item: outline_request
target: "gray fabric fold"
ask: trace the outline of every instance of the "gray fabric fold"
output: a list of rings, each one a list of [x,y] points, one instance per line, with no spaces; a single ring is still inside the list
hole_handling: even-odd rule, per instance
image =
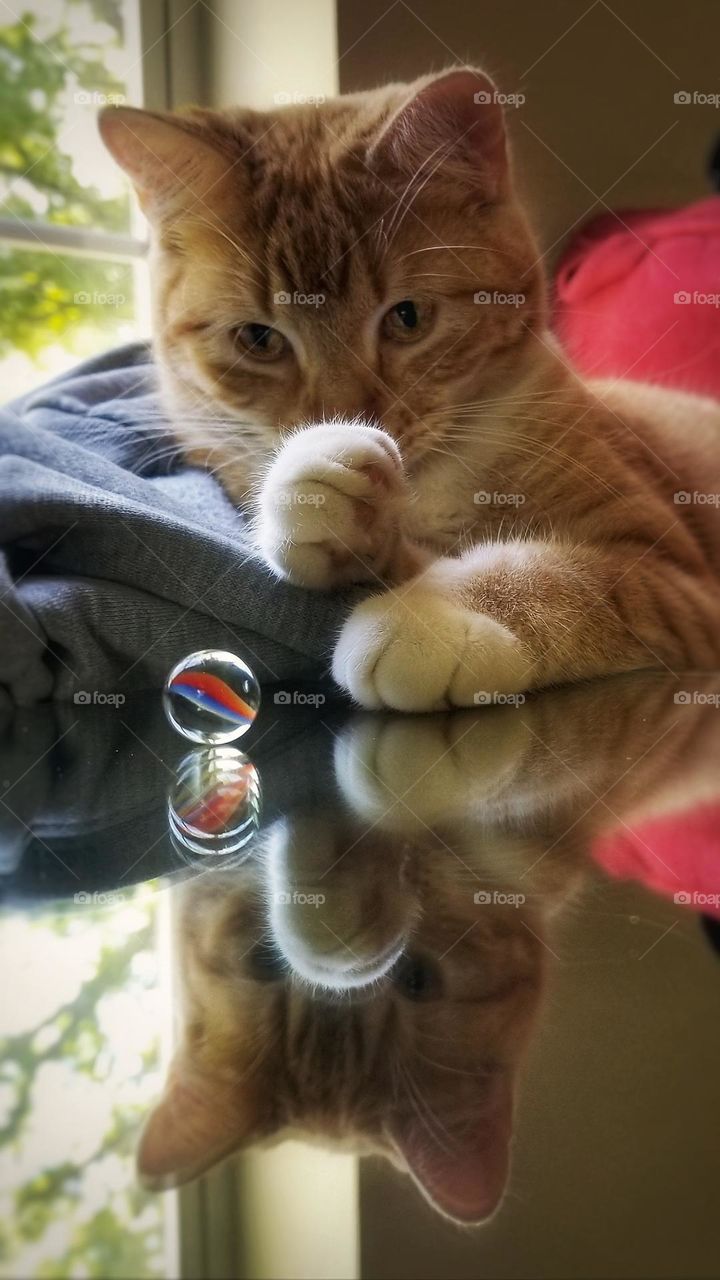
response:
[[[105,355],[0,411],[0,686],[11,701],[24,705],[49,698],[70,699],[77,693],[123,693],[160,686],[172,663],[195,649],[220,646],[235,651],[251,665],[263,684],[324,676],[335,636],[356,592],[324,596],[277,582],[253,549],[242,517],[210,474],[187,465],[172,447],[172,434],[163,421],[150,351],[138,344]]]

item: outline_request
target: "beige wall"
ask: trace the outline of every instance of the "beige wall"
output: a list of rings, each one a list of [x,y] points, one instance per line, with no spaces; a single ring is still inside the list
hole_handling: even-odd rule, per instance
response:
[[[705,172],[709,147],[720,131],[720,111],[710,106],[674,104],[673,95],[678,90],[720,92],[720,2],[711,0],[613,0],[612,8],[601,0],[586,4],[584,0],[414,0],[390,5],[388,0],[337,0],[341,90],[349,91],[392,79],[405,79],[462,60],[478,63],[494,75],[504,92],[524,92],[526,105],[509,112],[519,177],[530,198],[545,248],[565,236],[573,222],[598,205],[594,194],[603,196],[612,207],[662,205],[696,198],[707,190]]]
[[[361,1166],[362,1277],[367,1280],[423,1280],[441,1276],[451,1280],[480,1277],[564,1280],[655,1277],[717,1277],[720,1254],[720,958],[712,952],[693,917],[635,887],[609,883],[595,885],[575,906],[562,931],[555,976],[529,1062],[517,1120],[515,1156],[510,1194],[495,1221],[468,1233],[436,1218],[405,1180],[377,1164]],[[679,917],[681,922],[662,939],[663,932]]]
[[[206,55],[210,68],[208,105],[222,107],[240,104],[260,108],[272,107],[278,95],[334,95],[337,91],[335,0],[209,0],[204,6],[208,46]]]

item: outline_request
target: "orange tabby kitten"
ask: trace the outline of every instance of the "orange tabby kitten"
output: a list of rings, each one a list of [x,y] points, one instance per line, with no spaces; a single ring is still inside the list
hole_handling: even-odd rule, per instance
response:
[[[409,1172],[424,1195],[445,1215],[466,1223],[486,1219],[502,1198],[509,1171],[515,1084],[554,950],[563,948],[557,914],[570,899],[577,905],[583,862],[594,839],[603,832],[630,832],[635,821],[718,798],[720,721],[714,706],[675,705],[671,680],[654,675],[548,693],[522,708],[490,707],[482,717],[463,712],[417,720],[356,716],[333,741],[323,725],[301,748],[328,781],[325,801],[277,821],[241,870],[197,877],[182,894],[178,936],[185,1001],[184,1035],[163,1097],[147,1123],[138,1154],[139,1169],[150,1186],[170,1186],[192,1178],[240,1147],[300,1132],[384,1156]]]
[[[339,637],[333,662],[334,677],[363,704],[417,711],[449,704],[471,705],[479,689],[506,693],[596,674],[656,666],[711,666],[720,657],[719,516],[708,494],[720,493],[720,408],[714,401],[626,382],[586,383],[569,367],[549,332],[541,259],[511,181],[502,113],[492,84],[480,70],[461,68],[312,106],[163,115],[122,108],[104,112],[100,126],[109,149],[134,180],[153,228],[156,344],[165,396],[178,437],[190,461],[214,468],[236,503],[253,511],[258,544],[275,573],[297,584],[323,590],[362,581],[380,589],[353,609]]]

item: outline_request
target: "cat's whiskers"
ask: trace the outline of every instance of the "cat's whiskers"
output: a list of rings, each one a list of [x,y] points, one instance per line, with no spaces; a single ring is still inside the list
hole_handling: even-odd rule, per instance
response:
[[[552,453],[557,460],[558,469],[570,475],[579,470],[604,487],[616,499],[621,495],[602,477],[576,458],[540,441],[534,441],[530,436],[527,443],[515,435],[510,439],[505,435],[499,435],[496,442],[506,446],[502,457],[508,459],[512,453],[520,454],[532,461],[541,461],[546,453]],[[432,453],[443,456],[451,460],[457,460],[457,454],[449,448],[444,448],[437,443],[425,446],[425,453]],[[500,475],[507,483],[507,478],[499,467],[490,463],[484,464],[483,473]]]
[[[417,254],[442,250],[452,251],[457,250],[474,250],[491,252],[505,256],[511,256],[508,252],[489,245],[447,245],[443,243],[439,243],[414,250],[400,256],[399,261]]]
[[[615,498],[621,498],[621,493],[601,475],[576,456],[568,453],[546,439],[538,439],[515,432],[510,436],[499,430],[493,439],[492,431],[488,432],[483,431],[483,440],[492,443],[501,443],[506,447],[505,456],[520,451],[539,462],[547,456],[552,456],[559,470],[570,476],[576,475],[579,471],[599,485]]]
[[[405,1087],[406,1095],[419,1122],[429,1135],[434,1144],[449,1153],[453,1151],[455,1144],[449,1132],[429,1103],[422,1093],[407,1064],[398,1063],[401,1080]]]
[[[412,174],[398,200],[388,228],[387,247],[390,248],[407,215],[427,183],[441,165],[457,142],[454,137],[438,144],[426,157]],[[417,183],[424,168],[432,163],[439,152],[439,157],[436,163],[425,176],[423,180],[413,193],[398,223],[398,216],[401,211],[405,200],[414,183]]]
[[[486,1079],[488,1076],[488,1070],[480,1067],[475,1070],[466,1069],[449,1065],[450,1064],[440,1062],[422,1053],[420,1049],[415,1046],[415,1054],[418,1059],[435,1069],[453,1074],[476,1078]]]
[[[452,279],[461,280],[465,282],[470,286],[467,275],[459,273],[441,272],[418,272],[412,274],[412,282],[424,278],[436,278],[452,280]]]
[[[209,228],[213,232],[221,236],[238,254],[247,263],[258,273],[258,280],[261,274],[259,265],[249,253],[230,235],[214,222],[207,218],[199,214],[195,214],[187,221],[194,221]]]
[[[587,400],[576,400],[565,397],[560,397],[555,400],[549,400],[550,396],[557,395],[556,390],[546,392],[540,392],[501,396],[487,399],[456,403],[445,406],[441,412],[457,412],[463,410],[475,410],[485,408],[512,406],[526,404],[547,403],[569,408],[587,408]]]

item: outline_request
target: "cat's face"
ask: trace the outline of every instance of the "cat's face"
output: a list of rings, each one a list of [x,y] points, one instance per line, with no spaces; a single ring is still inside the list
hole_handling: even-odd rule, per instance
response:
[[[259,868],[202,878],[189,886],[184,899],[180,935],[186,1008],[185,1037],[162,1100],[146,1127],[139,1154],[139,1168],[152,1185],[173,1185],[193,1177],[239,1147],[296,1131],[385,1156],[407,1167],[424,1194],[447,1215],[465,1222],[484,1220],[498,1205],[507,1180],[514,1077],[540,991],[542,946],[517,908],[488,906],[480,911],[472,899],[476,885],[442,849],[399,853],[397,841],[374,832],[322,882],[323,904],[308,902],[313,870],[296,906],[274,915],[265,875]],[[400,936],[406,944],[402,959],[392,962],[394,943]],[[362,971],[370,979],[365,986],[356,981]]]
[[[452,409],[495,395],[521,365],[543,314],[542,285],[535,246],[510,188],[501,108],[493,99],[493,86],[479,71],[461,70],[313,106],[162,117],[124,109],[104,113],[102,134],[116,157],[131,175],[154,228],[155,337],[175,427],[192,460],[214,468],[232,496],[240,500],[276,445],[283,430],[338,415],[377,422],[396,437],[411,468],[442,446]],[[509,294],[520,301],[497,302]]]

